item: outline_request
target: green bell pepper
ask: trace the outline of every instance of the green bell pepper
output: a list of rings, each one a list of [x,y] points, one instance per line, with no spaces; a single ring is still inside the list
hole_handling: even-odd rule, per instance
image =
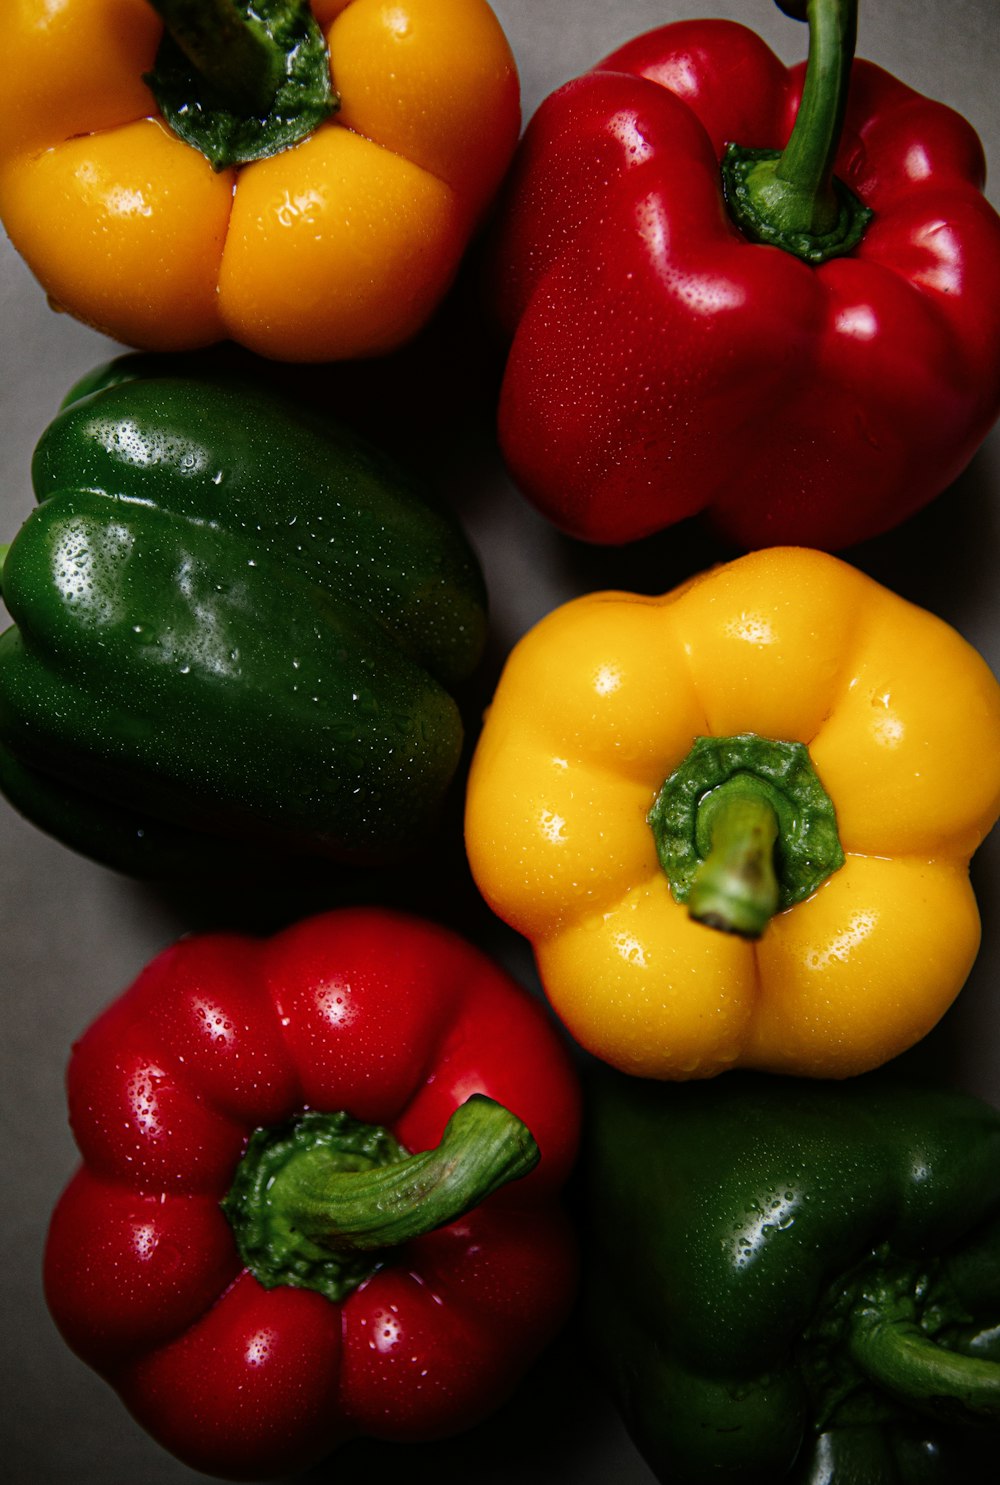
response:
[[[33,479],[39,503],[11,544],[2,569],[3,596],[14,623],[0,638],[0,788],[23,814],[73,847],[122,870],[145,875],[306,854],[362,865],[396,859],[425,839],[459,761],[464,731],[452,689],[472,672],[484,646],[486,597],[479,565],[454,519],[430,506],[394,463],[345,430],[224,372],[176,376],[170,363],[139,356],[114,363],[79,383],[35,449]]]
[[[593,1085],[587,1187],[592,1232],[587,1313],[595,1348],[633,1438],[658,1478],[673,1485],[794,1481],[798,1485],[911,1485],[988,1477],[965,1464],[988,1437],[994,1463],[1000,1414],[1000,1114],[968,1095],[908,1086],[880,1073],[834,1085],[735,1073],[707,1083],[663,1084],[630,1079],[607,1070]]]

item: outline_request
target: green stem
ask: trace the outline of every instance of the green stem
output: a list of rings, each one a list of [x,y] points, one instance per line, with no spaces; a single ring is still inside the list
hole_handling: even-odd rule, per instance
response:
[[[147,0],[164,21],[165,28],[152,71],[145,76],[165,122],[182,141],[201,152],[216,171],[270,157],[302,141],[340,105],[330,76],[330,61],[325,39],[306,0]]]
[[[272,106],[282,74],[282,62],[273,40],[255,20],[231,0],[148,0],[193,68],[216,95],[237,112],[264,117]]]
[[[718,787],[705,802],[712,812],[706,826],[711,842],[710,852],[697,871],[687,903],[690,916],[708,926],[748,938],[759,938],[778,907],[780,891],[774,865],[774,851],[779,831],[778,815],[769,800],[743,780],[736,779]]]
[[[729,145],[723,161],[723,181],[730,212],[747,237],[776,246],[815,264],[847,252],[857,245],[872,214],[833,173],[845,114],[857,28],[857,0],[808,0],[809,53],[802,95],[793,130],[783,151]]]
[[[866,1303],[853,1314],[848,1343],[852,1359],[876,1386],[915,1409],[963,1422],[996,1422],[1000,1417],[1000,1364],[947,1349],[928,1337],[910,1315],[900,1312],[899,1301],[890,1291],[868,1295]]]
[[[833,165],[839,144],[846,104],[857,29],[857,0],[811,0],[806,10],[809,22],[809,54],[802,96],[793,131],[770,176],[764,169],[763,199],[785,229],[819,234],[829,232],[837,220],[838,204],[833,185]]]
[[[0,544],[0,599],[3,595],[2,577],[3,569],[7,555],[10,549],[10,543],[6,544]]]
[[[675,901],[686,904],[694,917],[711,926],[750,937],[759,937],[773,913],[786,910],[812,895],[845,862],[833,804],[814,768],[807,748],[803,743],[763,738],[755,734],[697,737],[687,755],[665,780],[647,817],[659,859]]]
[[[321,1150],[314,1151],[276,1180],[271,1198],[283,1204],[299,1232],[334,1250],[368,1252],[393,1247],[456,1220],[504,1184],[527,1174],[539,1159],[537,1146],[524,1125],[503,1106],[481,1095],[474,1095],[452,1114],[438,1146],[393,1164],[365,1171],[345,1173],[334,1168]]]
[[[385,1251],[457,1220],[503,1185],[526,1175],[540,1159],[538,1147],[527,1127],[505,1107],[482,1095],[473,1095],[452,1114],[436,1149],[409,1155],[385,1128],[360,1124],[345,1113],[306,1113],[285,1130],[258,1130],[252,1137],[223,1205],[245,1263],[265,1287],[287,1284],[314,1289],[338,1301],[376,1270]]]

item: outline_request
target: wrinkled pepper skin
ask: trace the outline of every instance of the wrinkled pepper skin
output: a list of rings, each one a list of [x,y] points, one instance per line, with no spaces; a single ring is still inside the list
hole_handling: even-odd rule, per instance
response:
[[[474,878],[491,909],[531,941],[545,991],[572,1035],[591,1053],[629,1073],[656,1078],[704,1078],[741,1064],[764,1071],[839,1078],[873,1069],[915,1043],[936,1023],[963,985],[977,952],[981,930],[967,862],[1000,813],[1000,686],[982,659],[949,625],[901,599],[834,556],[802,549],[778,548],[756,552],[705,573],[662,597],[596,592],[558,608],[521,639],[507,660],[472,761],[466,800],[466,845]],[[720,930],[692,917],[661,862],[650,816],[661,790],[703,736],[739,748],[746,737],[803,744],[834,811],[844,861],[804,898],[776,911],[758,938]]]
[[[14,623],[0,639],[0,783],[16,808],[69,845],[119,869],[147,876],[171,875],[220,857],[249,865],[258,857],[312,854],[357,863],[389,861],[425,839],[459,760],[464,728],[450,689],[473,670],[485,637],[485,594],[477,562],[453,518],[430,507],[396,465],[341,427],[301,413],[255,387],[223,378],[148,375],[149,360],[125,358],[87,381],[92,393],[72,401],[43,433],[32,464],[38,506],[12,542],[3,567],[3,596]]]
[[[45,1294],[68,1344],[115,1387],[142,1426],[193,1468],[234,1478],[270,1478],[306,1468],[351,1434],[415,1442],[461,1429],[495,1409],[562,1323],[574,1296],[577,1268],[573,1231],[555,1197],[575,1155],[581,1104],[576,1076],[543,1008],[477,950],[443,928],[400,914],[365,908],[326,913],[260,942],[228,933],[188,937],[160,955],[77,1042],[68,1072],[69,1113],[83,1163],[54,1211],[45,1258]],[[372,1275],[339,1304],[306,1287],[263,1287],[242,1264],[220,1204],[252,1130],[282,1124],[302,1109],[340,1111],[388,1128],[412,1152],[434,1147],[456,1106],[478,1092],[500,1101],[528,1125],[542,1153],[532,1173],[496,1192],[464,1217],[386,1253]]]
[[[410,338],[426,321],[447,289],[472,232],[509,163],[521,123],[518,78],[508,43],[486,0],[316,0],[311,8],[326,40],[339,109],[301,142],[270,157],[219,170],[165,124],[144,77],[154,65],[164,26],[146,0],[10,0],[0,10],[0,49],[5,59],[6,84],[0,106],[0,219],[52,302],[115,339],[146,349],[179,350],[232,339],[269,358],[314,362],[386,353]]]
[[[865,61],[855,61],[836,172],[875,214],[853,252],[817,266],[745,237],[726,212],[719,162],[726,144],[780,148],[788,138],[802,85],[803,67],[786,68],[753,31],[726,20],[678,21],[637,38],[547,98],[528,125],[509,179],[492,260],[497,317],[510,344],[499,411],[500,442],[513,477],[527,497],[564,532],[590,542],[623,544],[705,511],[718,532],[745,549],[788,543],[837,551],[895,526],[942,491],[965,467],[1000,412],[1000,220],[982,194],[984,163],[980,141],[966,120]]]
[[[751,1484],[784,1481],[798,1485],[944,1485],[991,1476],[1000,1421],[1000,1282],[1000,1114],[967,1094],[895,1083],[879,1073],[838,1085],[741,1074],[709,1084],[668,1085],[629,1079],[605,1070],[588,1090],[588,1315],[594,1347],[637,1446],[664,1485]],[[895,1340],[913,1339],[912,1391],[894,1364],[872,1365],[864,1348],[873,1331]],[[954,1354],[960,1359],[950,1379],[942,1375]]]

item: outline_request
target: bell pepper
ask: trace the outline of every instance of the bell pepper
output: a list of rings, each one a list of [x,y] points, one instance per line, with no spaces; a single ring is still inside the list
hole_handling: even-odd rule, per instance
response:
[[[470,944],[429,922],[377,909],[344,909],[317,916],[262,942],[227,933],[188,937],[157,957],[76,1044],[68,1072],[69,1117],[84,1161],[54,1210],[45,1257],[46,1300],[68,1344],[116,1388],[135,1417],[161,1444],[194,1468],[234,1478],[269,1478],[304,1469],[352,1434],[413,1442],[460,1430],[496,1408],[564,1320],[576,1290],[576,1242],[556,1195],[575,1154],[580,1094],[568,1056],[542,1006]]]
[[[836,1079],[874,1068],[923,1038],[958,993],[976,956],[981,928],[967,862],[1000,813],[1000,687],[982,658],[948,625],[894,595],[833,555],[778,547],[747,555],[659,597],[599,592],[562,605],[522,638],[506,662],[473,759],[466,801],[466,844],[475,881],[494,912],[531,940],[544,988],[571,1033],[588,1051],[630,1073],[655,1078],[709,1077],[735,1065]]]
[[[90,378],[43,434],[34,455],[33,476],[39,503],[11,544],[2,568],[3,595],[14,623],[0,638],[0,787],[27,817],[78,850],[127,872],[160,876],[307,854],[363,864],[390,860],[425,840],[459,761],[464,729],[451,689],[473,670],[485,639],[485,594],[477,561],[452,517],[426,504],[411,478],[346,429],[295,409],[251,384],[224,376],[172,377],[169,361],[126,360]]]
[[[658,1479],[673,1485],[794,1481],[796,1485],[946,1485],[992,1477],[1000,1420],[1000,1113],[967,1094],[895,1082],[880,1073],[839,1085],[742,1074],[710,1084],[671,1085],[628,1079],[604,1069],[591,1091],[588,1195],[591,1232],[587,1309],[593,1343],[634,1440]]]
[[[499,409],[500,442],[513,477],[530,500],[565,533],[596,543],[625,543],[700,513],[740,548],[790,544],[837,550],[887,530],[931,500],[961,473],[1000,412],[1000,219],[982,194],[985,169],[981,145],[969,122],[868,62],[852,61],[857,0],[779,0],[782,9],[809,15],[809,67],[786,68],[753,31],[726,20],[679,21],[638,37],[542,102],[516,155],[491,259],[497,315],[510,344]]]
[[[430,316],[455,274],[466,244],[507,167],[520,125],[518,76],[506,38],[486,0],[273,0],[8,0],[0,10],[0,48],[7,76],[0,104],[0,219],[52,302],[112,337],[139,347],[173,351],[232,339],[265,356],[288,361],[322,361],[384,353],[410,338]]]

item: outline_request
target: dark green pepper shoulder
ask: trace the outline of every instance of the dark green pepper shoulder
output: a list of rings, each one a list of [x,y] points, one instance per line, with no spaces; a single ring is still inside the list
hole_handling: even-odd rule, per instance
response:
[[[588,1311],[597,1350],[636,1442],[662,1480],[681,1485],[712,1481],[892,1485],[954,1476],[918,1472],[929,1460],[953,1456],[963,1434],[1000,1428],[1000,1364],[993,1354],[1000,1311],[1000,1114],[970,1096],[902,1085],[881,1074],[832,1085],[733,1073],[707,1083],[667,1086],[608,1073],[596,1074],[592,1091],[588,1167],[591,1249]]]
[[[347,863],[394,860],[425,838],[460,758],[463,725],[451,691],[473,672],[485,642],[486,602],[481,570],[456,520],[430,502],[397,464],[350,431],[227,373],[180,376],[137,358],[103,369],[77,389],[39,441],[32,466],[38,507],[12,543],[3,570],[4,597],[15,624],[0,640],[0,772],[7,797],[40,825],[109,864],[157,875],[171,863],[229,842],[274,856],[319,853]]]

